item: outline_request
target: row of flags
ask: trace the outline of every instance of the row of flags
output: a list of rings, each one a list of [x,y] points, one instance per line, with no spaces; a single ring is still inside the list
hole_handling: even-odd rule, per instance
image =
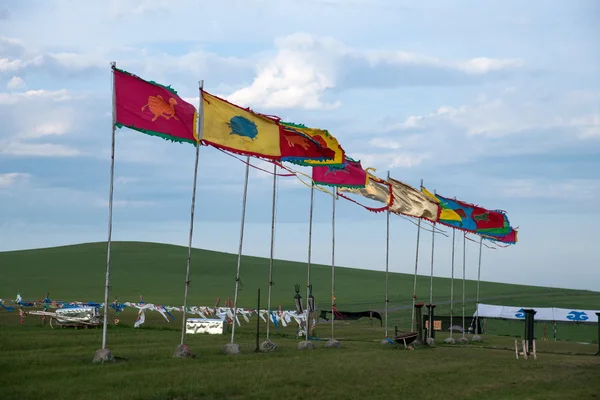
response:
[[[376,176],[372,168],[364,169],[360,162],[348,156],[336,138],[326,130],[283,121],[279,117],[263,114],[241,107],[201,89],[202,114],[200,116],[195,106],[183,100],[171,87],[143,79],[129,72],[114,67],[115,123],[117,127],[125,127],[173,141],[214,147],[226,152],[255,157],[274,163],[287,162],[312,168],[312,180],[314,185],[335,187],[339,196],[356,203],[373,212],[387,211],[415,218],[424,219],[478,235],[486,239],[507,244],[517,243],[517,231],[511,226],[505,211],[492,210],[433,193],[421,186],[420,190],[400,181],[390,178],[384,180]],[[368,207],[352,199],[348,194],[356,195],[383,203],[379,208]]]

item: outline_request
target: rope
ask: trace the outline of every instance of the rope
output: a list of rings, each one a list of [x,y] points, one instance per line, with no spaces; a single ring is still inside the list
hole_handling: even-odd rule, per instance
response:
[[[274,175],[272,174],[274,173],[264,169],[251,164],[251,163],[247,162],[244,160],[239,158],[233,154],[219,148],[216,148],[216,149],[229,156],[236,159],[241,162],[251,167],[269,174],[270,175]],[[294,176],[295,174],[291,173],[293,174],[277,174],[277,176]],[[267,160],[263,160],[268,162],[270,162]],[[279,163],[278,166],[282,166]]]

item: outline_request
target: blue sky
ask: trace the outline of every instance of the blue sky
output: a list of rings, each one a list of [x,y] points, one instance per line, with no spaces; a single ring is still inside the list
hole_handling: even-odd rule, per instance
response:
[[[331,0],[222,0],[217,2],[142,0],[91,2],[24,0],[18,2],[0,1],[0,251],[106,240],[111,120],[111,90],[110,61],[145,78],[171,85],[194,104],[198,101],[197,80],[204,79],[206,90],[258,111],[333,132],[349,154],[384,177],[389,169],[392,177],[417,187],[421,178],[430,190],[489,208],[506,210],[513,225],[519,227],[519,244],[505,249],[483,249],[482,280],[600,290],[598,235],[600,188],[600,63],[600,4],[596,1],[471,1]],[[194,149],[124,129],[117,131],[114,224],[113,239],[166,242],[187,245]],[[201,148],[194,246],[236,253],[245,165],[211,148]],[[383,270],[385,257],[385,214],[372,214],[343,199],[337,203],[336,258],[338,265]],[[306,261],[309,190],[292,178],[280,178],[277,208],[276,258]],[[250,174],[244,254],[269,256],[271,178],[255,169]],[[390,271],[413,272],[416,226],[392,215]],[[313,261],[328,264],[331,256],[331,197],[316,193]],[[451,230],[446,229],[449,238],[436,236],[435,275],[450,276]],[[423,234],[420,272],[430,272],[431,234]],[[468,242],[467,276],[476,278],[478,245]]]

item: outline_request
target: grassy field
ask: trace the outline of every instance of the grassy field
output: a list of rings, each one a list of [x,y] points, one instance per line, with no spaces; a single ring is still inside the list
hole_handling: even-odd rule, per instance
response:
[[[272,399],[292,396],[315,399],[441,399],[586,399],[600,396],[600,357],[594,355],[598,346],[576,343],[572,341],[590,342],[596,338],[596,326],[560,325],[558,335],[571,341],[541,341],[541,325],[536,328],[538,360],[515,359],[513,337],[523,333],[523,322],[490,321],[483,343],[449,346],[441,344],[447,333],[438,333],[436,348],[418,347],[412,352],[378,344],[384,335],[383,328],[366,320],[335,323],[336,336],[342,343],[341,349],[324,349],[324,341],[317,340],[315,351],[296,351],[295,326],[272,330],[272,338],[280,347],[272,354],[255,353],[255,320],[236,329],[236,340],[243,353],[236,356],[224,356],[220,348],[229,341],[229,335],[188,335],[185,340],[197,358],[185,360],[171,358],[180,338],[180,314],[175,313],[176,321],[168,323],[157,313],[148,312],[146,322],[139,330],[132,328],[137,310],[126,309],[120,316],[121,324],[109,325],[108,346],[119,359],[114,365],[95,365],[90,362],[94,353],[101,345],[101,329],[54,329],[42,325],[40,317],[28,316],[21,326],[17,312],[0,311],[0,399]],[[102,301],[106,245],[101,243],[46,249],[0,253],[0,297],[13,299],[18,290],[28,300],[42,299],[48,291],[51,298],[62,300]],[[120,301],[138,301],[141,293],[146,302],[180,305],[187,250],[182,247],[145,243],[113,243],[112,297],[118,295]],[[194,249],[189,303],[196,305],[212,305],[219,296],[222,302],[233,294],[236,256]],[[600,293],[483,282],[481,286],[481,300],[495,304],[574,307],[589,307],[600,302]],[[336,272],[338,306],[342,310],[382,309],[383,305],[384,274],[380,272],[340,268]],[[276,260],[274,278],[274,304],[293,308],[294,284],[305,285],[306,264]],[[409,326],[413,276],[393,273],[390,280],[391,305],[390,325],[405,330]],[[246,257],[243,261],[240,306],[255,308],[257,287],[266,293],[268,260]],[[329,303],[330,267],[315,265],[313,272],[316,302]],[[438,315],[448,312],[449,279],[436,278],[434,284]],[[469,302],[468,315],[474,311],[475,283],[468,281],[466,295]],[[423,300],[428,296],[429,278],[420,276],[418,294]],[[330,335],[330,324],[320,322],[315,333],[324,340]],[[265,324],[261,324],[261,341],[265,336]]]
[[[237,331],[236,340],[243,352],[237,356],[226,356],[221,353],[222,346],[229,341],[229,336],[189,335],[185,341],[197,357],[189,360],[173,359],[171,355],[179,342],[179,332],[175,326],[131,328],[133,319],[125,319],[122,325],[109,327],[108,342],[114,355],[123,358],[113,365],[93,365],[90,360],[101,342],[101,329],[80,330],[43,328],[38,321],[28,320],[24,327],[0,317],[0,396],[3,400],[24,399],[258,399],[266,400],[290,397],[318,399],[391,399],[397,398],[420,399],[592,399],[600,389],[600,357],[590,355],[590,346],[559,342],[538,342],[538,360],[515,359],[512,339],[486,336],[483,343],[476,345],[418,347],[413,352],[377,344],[382,332],[380,327],[371,327],[366,323],[336,323],[336,335],[342,343],[341,349],[325,349],[321,341],[315,341],[316,349],[312,351],[297,351],[293,328],[275,332],[271,337],[278,345],[277,352],[270,354],[255,353],[254,326],[244,325]],[[318,327],[325,335],[330,327]],[[557,354],[569,352],[580,355]]]
[[[0,252],[0,265],[2,276],[0,283],[0,298],[14,299],[18,290],[24,299],[33,300],[43,299],[48,291],[53,300],[103,301],[106,254],[106,242],[79,245],[23,251]],[[116,295],[121,302],[129,301],[137,302],[141,294],[146,302],[169,305],[181,305],[187,252],[186,247],[149,243],[114,242],[112,248],[111,301]],[[222,305],[227,298],[233,298],[237,255],[193,249],[189,305],[214,305],[218,297]],[[481,301],[490,304],[592,308],[600,303],[600,293],[596,292],[481,282]],[[384,272],[354,269],[336,268],[336,301],[339,309],[345,311],[381,310],[384,306]],[[302,286],[301,294],[305,296],[306,264],[276,260],[274,266],[273,304],[289,309],[293,308],[294,284]],[[244,256],[241,271],[242,288],[239,301],[240,307],[255,308],[257,288],[261,288],[263,301],[265,305],[268,277],[268,259]],[[390,309],[397,310],[390,315],[390,326],[409,327],[412,298],[413,275],[391,273],[390,278]],[[322,308],[330,307],[331,270],[329,266],[314,265],[312,269],[312,281],[317,304]],[[559,338],[577,341],[591,341],[597,337],[594,326],[559,325]],[[438,304],[437,315],[449,315],[450,279],[434,278],[434,302]],[[502,321],[488,321],[488,332],[500,335],[519,335],[523,331],[522,322]],[[467,315],[472,315],[475,309],[476,281],[466,281]],[[429,276],[419,276],[417,292],[420,301],[428,301]],[[455,289],[456,299],[462,298],[462,286],[459,280]],[[455,312],[460,314],[460,304]],[[547,335],[552,336],[550,326]]]

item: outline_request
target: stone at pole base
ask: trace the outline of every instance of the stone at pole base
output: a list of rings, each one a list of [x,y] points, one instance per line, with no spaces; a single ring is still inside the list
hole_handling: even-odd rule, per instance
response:
[[[325,347],[328,348],[339,348],[341,347],[341,343],[337,340],[332,338],[333,339],[329,339],[325,344]]]
[[[240,346],[234,343],[229,343],[223,346],[223,352],[228,355],[235,355],[240,353]]]
[[[277,345],[269,339],[266,339],[265,341],[261,343],[260,347],[260,351],[264,353],[267,352],[272,352],[276,350],[277,349]]]
[[[176,349],[173,355],[173,357],[178,358],[193,358],[195,357],[187,345],[183,344],[180,344]]]
[[[115,362],[115,360],[113,356],[111,351],[108,349],[101,349],[96,351],[92,361],[94,363],[102,363]]]
[[[297,348],[299,350],[312,350],[315,348],[314,344],[310,341],[302,341],[298,343]]]

